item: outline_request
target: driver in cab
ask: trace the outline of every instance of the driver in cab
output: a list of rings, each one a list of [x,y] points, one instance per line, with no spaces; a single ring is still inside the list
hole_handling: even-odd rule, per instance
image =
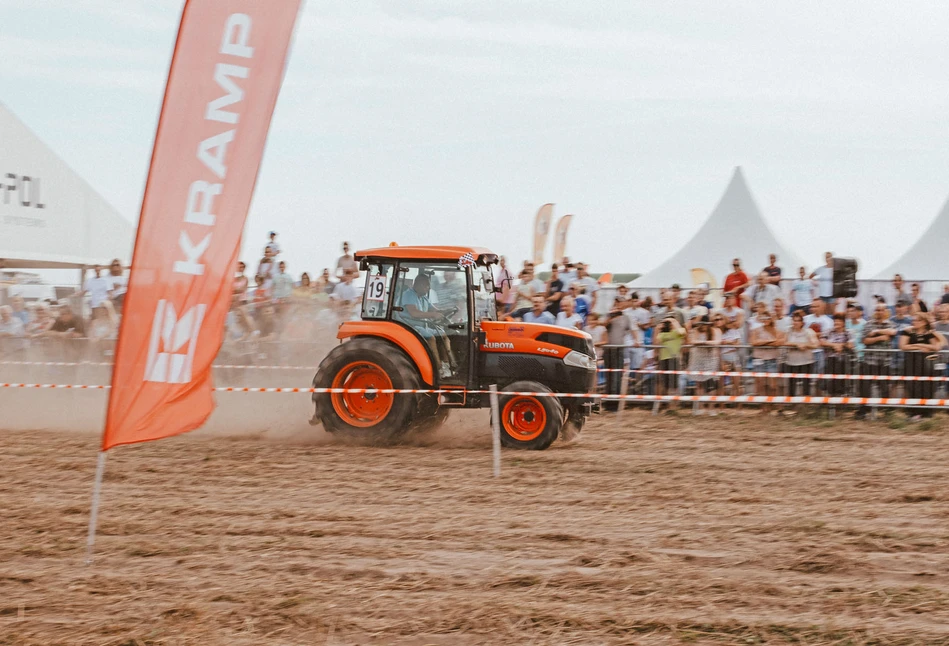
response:
[[[444,379],[453,375],[453,366],[452,356],[447,340],[432,324],[436,321],[446,322],[452,310],[442,311],[434,307],[429,299],[431,280],[427,274],[420,273],[415,279],[413,285],[402,292],[400,299],[401,311],[398,318],[413,327],[426,341],[440,365],[440,377]]]

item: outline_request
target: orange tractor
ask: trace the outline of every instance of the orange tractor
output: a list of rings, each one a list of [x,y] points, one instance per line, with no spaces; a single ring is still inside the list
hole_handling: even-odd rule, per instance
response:
[[[541,324],[497,320],[496,291],[491,269],[499,257],[484,249],[461,247],[389,247],[359,251],[355,256],[366,276],[360,319],[342,323],[336,336],[343,341],[324,358],[313,381],[314,388],[435,390],[439,393],[393,393],[353,392],[313,394],[315,412],[310,424],[321,424],[329,432],[391,440],[410,430],[430,430],[443,424],[452,409],[490,407],[489,385],[498,386],[501,440],[506,447],[540,450],[547,448],[563,430],[565,435],[578,433],[596,404],[594,398],[546,396],[542,393],[590,393],[595,387],[596,362],[592,338],[582,331]]]

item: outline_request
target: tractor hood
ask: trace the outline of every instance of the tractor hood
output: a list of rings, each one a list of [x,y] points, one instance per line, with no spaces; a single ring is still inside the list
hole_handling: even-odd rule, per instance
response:
[[[529,354],[564,358],[572,351],[594,358],[595,352],[592,338],[587,332],[545,324],[508,321],[481,321],[480,326],[484,336],[479,347],[482,352]]]

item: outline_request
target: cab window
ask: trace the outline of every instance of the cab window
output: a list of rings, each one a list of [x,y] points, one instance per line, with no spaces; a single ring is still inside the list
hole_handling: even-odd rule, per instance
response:
[[[489,320],[497,320],[497,302],[493,277],[490,269],[486,269],[474,268],[475,285],[478,287],[474,292],[475,300],[475,309],[476,321]]]
[[[392,280],[394,273],[394,264],[381,263],[369,267],[363,296],[362,319],[385,319],[388,315]]]

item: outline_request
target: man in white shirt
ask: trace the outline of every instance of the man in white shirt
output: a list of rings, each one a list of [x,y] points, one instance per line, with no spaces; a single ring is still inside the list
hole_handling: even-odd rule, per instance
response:
[[[574,264],[569,262],[569,258],[565,257],[560,265],[560,280],[562,280],[565,286],[574,283],[578,278],[578,273],[577,268]]]
[[[744,296],[749,307],[753,309],[757,303],[764,303],[769,310],[772,308],[774,300],[782,295],[779,287],[769,282],[769,277],[767,273],[762,272],[757,275],[757,281],[755,286],[745,291]]]
[[[581,316],[576,313],[574,299],[568,295],[562,299],[560,303],[560,310],[557,315],[556,320],[556,326],[577,329],[582,329],[583,325],[583,320]]]
[[[833,319],[825,313],[826,307],[824,300],[818,297],[813,300],[811,307],[811,313],[804,317],[804,321],[805,327],[811,328],[817,335],[819,340],[823,340],[826,335],[832,331],[834,327]],[[818,373],[822,373],[825,365],[825,356],[823,348],[819,348],[812,351],[817,364],[816,368]]]
[[[790,315],[799,310],[807,311],[814,298],[814,285],[813,280],[807,277],[805,267],[799,267],[799,278],[792,282],[791,289],[792,301],[792,305],[790,309]]]
[[[273,231],[269,231],[269,242],[265,246],[265,250],[270,250],[272,257],[276,258],[281,252],[281,249],[279,245],[276,241],[277,232]]]
[[[343,242],[342,247],[343,255],[338,258],[336,269],[336,276],[341,279],[347,272],[358,272],[358,265],[350,251],[350,247],[348,242]]]
[[[587,265],[580,263],[577,266],[577,278],[574,282],[583,285],[584,291],[590,302],[590,311],[594,311],[597,301],[597,294],[600,288],[598,281],[589,275]]]
[[[342,280],[335,287],[331,296],[336,303],[337,311],[341,320],[348,320],[352,315],[353,306],[357,299],[358,295],[356,288],[353,284],[354,276],[353,272],[348,271],[343,274]]]
[[[525,270],[528,272],[527,280],[534,295],[539,295],[537,294],[546,295],[546,283],[535,276],[534,264],[529,264]]]
[[[824,302],[821,298],[815,298],[812,303],[810,314],[805,316],[804,321],[806,327],[812,327],[819,337],[827,334],[832,331],[834,326],[832,318],[824,312],[827,310]]]
[[[692,321],[693,319],[700,318],[709,314],[708,309],[698,303],[699,298],[699,294],[697,290],[692,290],[687,293],[686,298],[685,317],[687,321]]]
[[[812,279],[816,278],[818,283],[818,295],[826,303],[831,303],[833,300],[833,256],[832,252],[825,252],[825,265],[817,268],[811,273],[810,278]]]
[[[103,302],[110,299],[113,288],[113,284],[110,279],[101,275],[102,267],[98,265],[94,267],[94,276],[87,279],[83,287],[83,294],[89,293],[90,297],[90,307],[94,309],[101,306]]]
[[[287,301],[291,297],[293,286],[293,279],[286,271],[286,263],[282,260],[278,266],[278,270],[273,279],[273,298],[278,301]]]
[[[631,296],[628,307],[623,310],[624,314],[629,318],[632,327],[638,329],[639,333],[640,340],[644,332],[652,326],[653,322],[652,314],[647,310],[641,306],[641,301],[638,293],[634,292]]]

